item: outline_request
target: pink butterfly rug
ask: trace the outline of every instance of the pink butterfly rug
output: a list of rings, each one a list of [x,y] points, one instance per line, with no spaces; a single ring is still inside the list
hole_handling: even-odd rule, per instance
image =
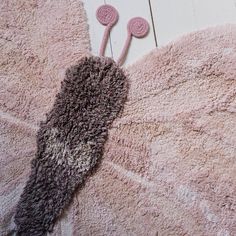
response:
[[[169,235],[205,235],[230,236],[236,234],[236,63],[236,25],[225,25],[196,32],[189,34],[162,48],[154,50],[125,69],[129,84],[128,96],[123,113],[115,121],[109,131],[109,138],[105,145],[103,160],[97,172],[86,182],[84,187],[77,192],[73,202],[56,224],[52,235]],[[56,95],[60,88],[60,82],[64,77],[65,69],[72,65],[82,57],[90,54],[88,27],[82,3],[78,1],[36,1],[5,1],[1,4],[0,71],[0,235],[8,235],[14,227],[13,219],[16,205],[28,177],[30,169],[30,162],[36,153],[36,134],[39,122],[45,119],[45,114],[50,110]]]

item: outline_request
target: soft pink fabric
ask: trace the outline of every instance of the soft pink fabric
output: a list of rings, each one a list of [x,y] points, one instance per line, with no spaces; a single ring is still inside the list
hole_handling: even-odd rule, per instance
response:
[[[64,77],[65,70],[77,61],[83,56],[89,54],[89,43],[88,26],[86,22],[86,18],[82,3],[77,0],[52,0],[48,1],[44,0],[2,0],[0,4],[0,235],[6,235],[13,226],[12,221],[15,207],[23,188],[30,170],[30,161],[34,157],[36,149],[35,136],[40,121],[44,119],[46,113],[51,107],[57,92],[60,86],[60,82]]]
[[[236,235],[236,150],[235,146],[236,138],[236,25],[228,25],[205,30],[191,34],[161,49],[155,50],[126,70],[130,85],[128,100],[122,116],[113,124],[105,150],[104,159],[99,169],[76,195],[73,202],[57,223],[53,234],[58,236],[83,235],[166,235],[231,236]],[[29,164],[35,153],[35,134],[40,120],[44,119],[46,113],[50,108],[64,74],[65,69],[84,55],[88,54],[89,44],[87,27],[83,8],[79,1],[39,1],[5,0],[1,2],[0,25],[0,84],[0,206],[0,235],[5,235],[13,227],[12,220],[15,206],[26,180],[30,168]]]
[[[236,234],[236,107],[236,25],[227,25],[193,33],[163,48],[154,50],[145,57],[126,69],[130,85],[128,100],[121,118],[117,119],[110,131],[109,139],[106,145],[104,160],[98,172],[88,181],[83,189],[76,196],[76,213],[72,227],[75,235],[146,235],[181,236],[185,235],[210,236],[232,236]]]

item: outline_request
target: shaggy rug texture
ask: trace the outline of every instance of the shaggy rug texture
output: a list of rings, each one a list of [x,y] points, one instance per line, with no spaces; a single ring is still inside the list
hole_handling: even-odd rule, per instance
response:
[[[125,70],[129,85],[128,98],[121,117],[117,118],[110,129],[101,164],[94,175],[85,182],[84,187],[77,192],[70,205],[56,223],[52,235],[58,236],[73,235],[170,235],[227,236],[236,235],[236,125],[236,25],[226,25],[193,33],[160,49],[155,50],[139,61]],[[30,162],[38,152],[36,148],[36,133],[40,121],[45,120],[45,114],[50,111],[66,69],[72,65],[82,57],[89,54],[89,44],[86,18],[80,1],[17,1],[1,1],[0,22],[0,59],[0,143],[0,235],[7,235],[14,226],[13,219],[20,196],[30,173]],[[72,179],[64,178],[70,186],[77,177],[68,175]],[[51,128],[50,118],[41,124]],[[77,160],[73,158],[71,167],[75,166]],[[74,137],[77,140],[79,133]]]
[[[57,96],[52,109],[47,116],[46,121],[40,124],[40,128],[37,134],[37,150],[36,157],[32,162],[32,168],[30,176],[19,202],[16,212],[15,219],[17,235],[33,236],[40,236],[52,231],[56,219],[69,204],[73,196],[75,191],[92,171],[101,159],[109,127],[122,109],[126,99],[127,91],[126,77],[121,69],[112,59],[95,57],[85,57],[76,65],[67,70],[65,78],[62,83],[61,90]]]
[[[181,236],[185,235],[210,236],[231,236],[236,235],[236,108],[236,25],[227,25],[192,33],[160,49],[156,49],[133,65],[127,68],[127,74],[129,82],[128,98],[121,118],[116,119],[109,134],[101,167],[94,176],[87,181],[84,188],[78,192],[73,208],[73,214],[65,216],[71,228],[71,235],[146,235]]]
[[[75,0],[52,0],[48,1],[42,0],[14,0],[10,1],[6,0],[2,0],[0,4],[0,235],[7,235],[14,226],[13,219],[17,203],[28,178],[31,166],[30,163],[36,152],[36,133],[40,121],[45,120],[45,114],[50,110],[55,99],[55,95],[59,90],[61,81],[65,76],[65,70],[76,63],[81,58],[90,54],[90,46],[87,21],[84,9],[81,1]],[[62,230],[68,228],[59,221],[59,225]]]
[[[94,177],[89,180],[77,196],[78,202],[74,207],[74,219],[73,232],[82,235],[168,235],[227,236],[236,235],[236,64],[236,25],[226,25],[193,33],[163,48],[155,50],[133,65],[127,68],[127,74],[129,82],[128,98],[121,118],[116,120],[113,124],[113,128],[109,131],[109,138],[101,167]]]

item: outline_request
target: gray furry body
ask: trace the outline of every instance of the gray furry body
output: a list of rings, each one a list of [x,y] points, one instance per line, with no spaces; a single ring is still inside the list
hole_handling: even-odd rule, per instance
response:
[[[75,191],[80,185],[102,157],[104,144],[108,134],[109,127],[118,114],[122,109],[126,99],[127,89],[126,79],[123,72],[112,60],[107,58],[90,57],[83,59],[76,65],[67,70],[65,79],[62,83],[61,91],[57,96],[52,110],[47,116],[46,121],[41,123],[37,136],[37,151],[35,159],[32,162],[32,168],[30,176],[19,201],[16,212],[15,219],[17,235],[29,235],[40,236],[52,231],[56,218],[61,214],[63,210],[69,203],[72,198]]]

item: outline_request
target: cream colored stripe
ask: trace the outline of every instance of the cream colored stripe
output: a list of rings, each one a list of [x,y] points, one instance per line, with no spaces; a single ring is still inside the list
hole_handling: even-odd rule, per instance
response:
[[[8,122],[12,124],[13,124],[26,128],[30,129],[34,131],[37,131],[39,127],[37,126],[24,121],[6,112],[4,112],[0,110],[0,119],[6,120]]]

